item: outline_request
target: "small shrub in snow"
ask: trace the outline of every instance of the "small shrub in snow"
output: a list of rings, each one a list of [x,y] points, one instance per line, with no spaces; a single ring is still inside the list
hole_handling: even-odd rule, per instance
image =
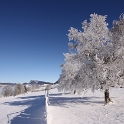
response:
[[[23,85],[21,84],[16,84],[14,90],[14,96],[21,94],[25,94],[24,93],[25,90]]]
[[[2,93],[4,97],[6,97],[11,96],[13,91],[12,90],[12,86],[6,86],[2,89]]]

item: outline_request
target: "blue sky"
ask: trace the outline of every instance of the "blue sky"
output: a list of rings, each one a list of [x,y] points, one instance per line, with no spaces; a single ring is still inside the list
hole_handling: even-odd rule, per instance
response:
[[[89,19],[91,13],[96,13],[102,15],[108,15],[107,21],[110,25],[111,28],[113,20],[118,20],[121,13],[124,13],[124,0],[0,0],[0,82],[5,82],[20,83],[28,82],[31,80],[37,80],[53,82],[57,81],[61,72],[60,65],[64,62],[64,58],[63,53],[68,52],[68,47],[67,43],[69,42],[66,34],[67,34],[70,27],[74,27],[81,30],[81,24],[85,19]]]

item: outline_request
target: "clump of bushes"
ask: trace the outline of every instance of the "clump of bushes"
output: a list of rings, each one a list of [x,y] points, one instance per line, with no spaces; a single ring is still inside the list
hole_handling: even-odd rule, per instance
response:
[[[8,85],[4,87],[3,86],[2,93],[2,94],[4,97],[15,96],[17,95],[26,93],[27,91],[26,87],[23,87],[25,86],[21,84],[17,84],[14,86]]]
[[[34,84],[30,86],[26,86],[22,84],[15,84],[14,86],[8,85],[3,87],[2,89],[1,96],[7,97],[12,96],[14,96],[27,93],[28,92],[32,92],[36,91],[41,87],[39,85],[35,84]]]
[[[13,93],[12,86],[8,86],[10,85],[6,86],[2,89],[2,93],[4,97],[12,96]]]
[[[22,94],[26,93],[25,92],[24,86],[21,84],[16,84],[14,88],[14,93],[13,94],[14,96]]]

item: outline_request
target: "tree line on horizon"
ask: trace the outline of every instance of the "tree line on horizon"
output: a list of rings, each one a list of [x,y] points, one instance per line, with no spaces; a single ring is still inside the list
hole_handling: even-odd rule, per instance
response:
[[[19,83],[12,86],[13,85],[7,85],[2,88],[2,93],[1,91],[2,96],[7,97],[12,96],[16,96],[22,94],[24,94],[28,92],[32,92],[38,89],[39,88],[41,88],[36,84],[34,84],[30,86],[27,86]]]

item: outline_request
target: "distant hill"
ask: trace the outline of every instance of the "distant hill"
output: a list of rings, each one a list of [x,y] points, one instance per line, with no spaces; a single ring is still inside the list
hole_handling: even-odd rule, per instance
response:
[[[49,82],[34,80],[32,80],[28,83],[32,85],[35,84],[41,85],[48,84],[53,84]]]
[[[36,80],[32,80],[28,83],[23,83],[23,85],[31,84],[30,85],[36,84],[40,85],[49,84],[54,84],[50,82],[40,81]],[[12,86],[18,83],[0,83],[0,85],[10,85]]]
[[[16,84],[17,83],[0,83],[0,85],[11,85],[12,86]]]

